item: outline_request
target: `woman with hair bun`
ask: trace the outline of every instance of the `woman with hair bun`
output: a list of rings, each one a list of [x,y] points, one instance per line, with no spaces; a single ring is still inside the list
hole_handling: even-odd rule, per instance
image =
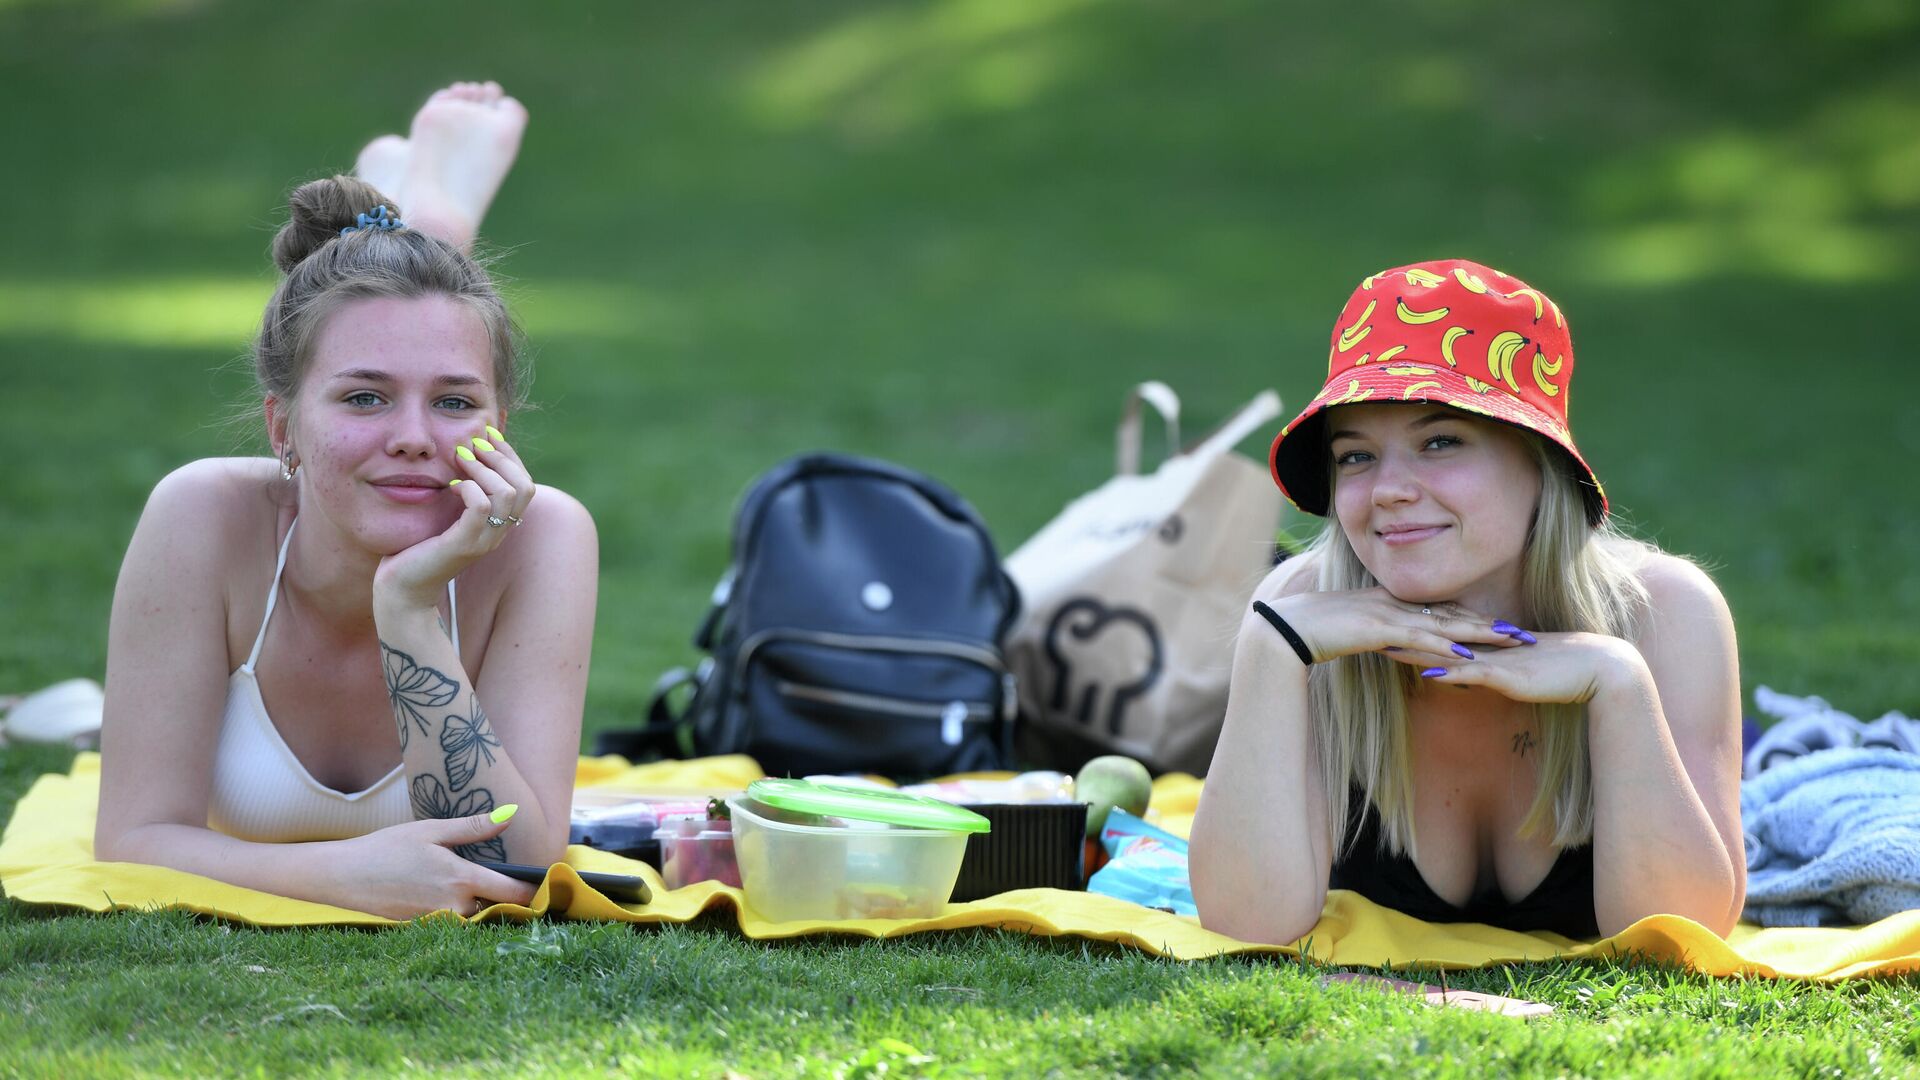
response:
[[[252,351],[272,457],[200,460],[176,470],[157,484],[135,530],[117,583],[110,632],[96,857],[162,865],[281,895],[403,918],[443,908],[470,915],[489,901],[529,902],[535,888],[474,864],[474,858],[547,865],[564,853],[598,583],[596,531],[586,510],[563,492],[535,483],[506,432],[526,393],[514,326],[486,271],[467,254],[485,209],[512,162],[527,113],[495,84],[457,84],[435,94],[416,116],[410,137],[377,139],[360,157],[363,178],[335,176],[298,187],[272,251],[283,278],[269,301]]]
[[[1566,426],[1574,357],[1563,312],[1522,281],[1472,262],[1447,259],[1372,274],[1354,291],[1333,331],[1326,386],[1272,444],[1274,479],[1299,509],[1332,518],[1308,551],[1279,565],[1259,588],[1239,633],[1227,717],[1192,829],[1192,885],[1203,924],[1238,938],[1288,944],[1312,930],[1333,887],[1432,922],[1473,922],[1582,937],[1616,933],[1648,914],[1681,914],[1722,935],[1736,923],[1744,898],[1738,660],[1729,610],[1712,581],[1692,563],[1626,537],[1611,525],[1606,497]]]

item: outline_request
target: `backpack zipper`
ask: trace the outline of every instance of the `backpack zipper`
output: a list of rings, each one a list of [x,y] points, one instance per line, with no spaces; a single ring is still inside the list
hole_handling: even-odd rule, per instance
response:
[[[960,642],[921,638],[856,635],[822,631],[809,631],[784,628],[773,628],[760,631],[745,640],[735,658],[731,683],[737,693],[743,692],[746,667],[758,649],[773,639],[788,640],[850,650],[940,655],[972,661],[1001,676],[1007,675],[1005,663],[995,650]]]
[[[730,690],[736,696],[744,695],[746,668],[757,651],[771,640],[788,640],[846,650],[944,656],[970,661],[999,676],[1003,695],[1001,718],[1010,724],[1019,707],[1012,676],[997,650],[960,642],[923,638],[855,635],[831,632],[773,628],[756,633],[743,642],[734,660]],[[974,705],[957,699],[940,705],[778,682],[777,689],[830,704],[861,707],[860,700],[876,711],[940,720],[942,742],[953,747],[963,741],[965,723],[994,717],[991,707]],[[909,706],[921,706],[906,712]]]
[[[943,719],[959,711],[955,706],[964,707],[964,720],[971,723],[992,720],[995,713],[991,706],[957,699],[945,702],[932,702],[833,689],[777,679],[775,686],[780,694],[830,705],[917,719]]]
[[[919,721],[936,720],[940,723],[940,739],[947,746],[958,746],[964,741],[966,724],[993,720],[994,716],[992,706],[954,699],[942,703],[930,702],[820,687],[783,680],[775,680],[776,691],[786,697],[812,701],[838,708],[857,710]]]

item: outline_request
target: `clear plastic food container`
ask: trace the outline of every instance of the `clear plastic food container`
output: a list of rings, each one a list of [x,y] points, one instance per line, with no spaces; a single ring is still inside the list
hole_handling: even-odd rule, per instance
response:
[[[712,819],[703,814],[696,816],[668,816],[661,821],[655,836],[660,846],[661,874],[666,889],[677,889],[689,884],[710,880],[737,887],[743,885],[734,854],[734,838],[731,822],[723,819]]]
[[[933,917],[941,913],[951,896],[971,833],[987,829],[986,819],[949,804],[894,792],[875,793],[784,780],[756,782],[745,797],[730,800],[735,854],[747,904],[768,921]],[[922,827],[848,816],[859,813],[916,821]],[[777,805],[760,802],[761,795],[778,800]]]

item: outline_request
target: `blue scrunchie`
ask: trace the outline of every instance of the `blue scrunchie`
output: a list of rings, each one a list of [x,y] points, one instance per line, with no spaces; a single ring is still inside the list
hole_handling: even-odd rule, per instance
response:
[[[376,229],[384,231],[403,227],[403,223],[397,218],[393,216],[384,203],[375,207],[373,211],[358,213],[356,224],[342,228],[340,235],[344,236],[362,229]]]

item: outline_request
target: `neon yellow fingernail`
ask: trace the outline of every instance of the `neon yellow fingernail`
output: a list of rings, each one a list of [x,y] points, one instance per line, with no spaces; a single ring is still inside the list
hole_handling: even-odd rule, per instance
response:
[[[449,487],[458,486],[463,481],[460,479],[456,478],[449,481]]]
[[[494,451],[495,447],[485,439],[477,436],[472,439],[472,444],[476,449],[484,451]]]
[[[472,462],[477,460],[473,452],[464,445],[458,445],[456,448],[456,455],[467,461]]]
[[[485,425],[484,429],[488,437],[493,440],[504,440],[503,434],[491,425]]]
[[[508,803],[501,806],[494,810],[490,816],[491,821],[497,824],[506,822],[514,816],[518,809],[517,804]]]

